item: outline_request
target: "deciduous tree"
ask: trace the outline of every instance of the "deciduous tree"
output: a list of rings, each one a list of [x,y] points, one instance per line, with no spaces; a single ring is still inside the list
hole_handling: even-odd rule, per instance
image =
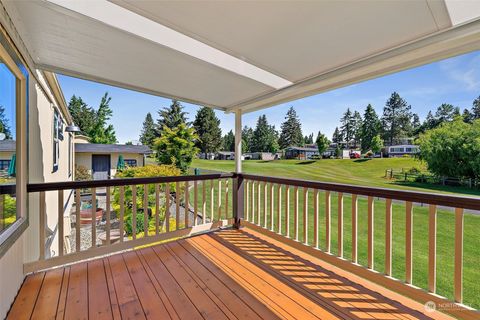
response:
[[[319,153],[321,159],[323,153],[326,151],[330,143],[330,142],[326,136],[319,131],[316,139],[316,143]]]

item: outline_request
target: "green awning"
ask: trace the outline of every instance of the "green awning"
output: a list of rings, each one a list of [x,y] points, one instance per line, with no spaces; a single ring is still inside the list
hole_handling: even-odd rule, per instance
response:
[[[13,154],[12,156],[8,170],[8,175],[14,177],[16,176],[16,154]]]

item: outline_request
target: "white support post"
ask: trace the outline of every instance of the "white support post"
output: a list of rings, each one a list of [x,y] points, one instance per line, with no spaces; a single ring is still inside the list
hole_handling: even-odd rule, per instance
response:
[[[237,110],[236,112],[235,110],[235,173],[241,173],[242,171],[242,112],[241,110]]]

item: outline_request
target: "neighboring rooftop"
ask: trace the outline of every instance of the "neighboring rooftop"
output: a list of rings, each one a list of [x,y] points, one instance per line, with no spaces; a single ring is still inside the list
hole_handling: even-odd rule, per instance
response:
[[[135,145],[113,144],[103,144],[81,143],[75,143],[75,152],[84,153],[129,153],[148,154],[152,153],[151,149],[147,146],[143,145]]]
[[[14,140],[2,140],[4,141],[0,141],[0,152],[15,152],[16,148],[16,141]]]

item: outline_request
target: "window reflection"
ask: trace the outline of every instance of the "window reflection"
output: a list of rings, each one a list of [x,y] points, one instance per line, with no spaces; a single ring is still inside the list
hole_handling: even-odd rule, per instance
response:
[[[0,60],[0,233],[7,229],[11,225],[20,217],[17,215],[15,190],[16,178],[16,88],[16,79],[14,75],[8,68],[3,61]]]

